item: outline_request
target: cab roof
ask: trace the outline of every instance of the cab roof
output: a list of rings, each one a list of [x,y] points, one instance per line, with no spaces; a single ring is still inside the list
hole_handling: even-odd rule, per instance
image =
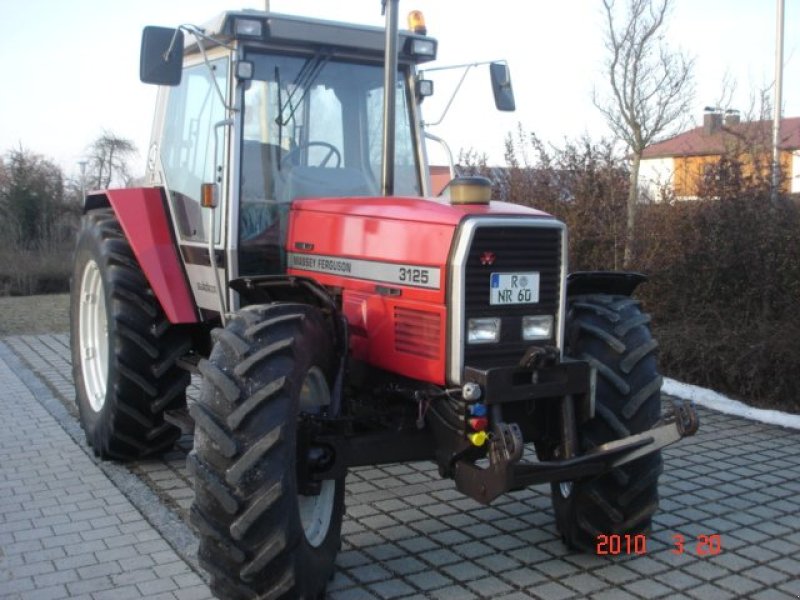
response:
[[[261,11],[253,9],[245,9],[237,11],[225,11],[204,25],[203,30],[205,35],[223,42],[236,39],[308,48],[309,46],[354,51],[376,57],[383,57],[385,45],[385,29],[380,27],[333,21]],[[436,39],[402,29],[399,33],[398,50],[400,59],[417,63],[427,62],[435,59]],[[413,54],[411,50],[412,40],[425,40],[433,43],[434,52],[433,56]],[[260,35],[242,33],[242,28],[236,26],[246,22],[254,24],[261,23]],[[190,35],[186,41],[186,49],[189,53],[197,48],[196,42]]]

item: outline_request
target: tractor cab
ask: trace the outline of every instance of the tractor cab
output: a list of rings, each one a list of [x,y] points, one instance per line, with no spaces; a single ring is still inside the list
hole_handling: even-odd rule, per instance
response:
[[[141,76],[144,81],[162,84],[148,162],[147,183],[165,188],[184,260],[199,308],[214,311],[236,309],[236,294],[224,294],[225,282],[240,276],[286,272],[285,247],[290,203],[301,198],[381,196],[382,148],[384,133],[384,29],[251,11],[227,12],[204,28],[147,28],[143,37]],[[436,59],[436,40],[414,31],[401,31],[398,37],[397,65],[393,86],[395,90],[393,192],[401,197],[430,195],[430,179],[420,123],[419,101],[431,88],[417,78],[416,65]],[[202,211],[204,204],[217,210]]]
[[[240,159],[239,212],[239,275],[261,274],[265,267],[285,271],[285,257],[274,253],[285,243],[288,206],[294,200],[302,198],[379,196],[380,190],[383,88],[382,66],[334,59],[318,51],[308,58],[253,51],[245,55],[253,66],[253,78],[244,87]],[[422,180],[426,175],[416,154],[410,102],[406,95],[409,89],[402,74],[397,81],[397,118],[396,191],[397,195],[420,196],[423,192]],[[264,263],[265,250],[273,259]]]

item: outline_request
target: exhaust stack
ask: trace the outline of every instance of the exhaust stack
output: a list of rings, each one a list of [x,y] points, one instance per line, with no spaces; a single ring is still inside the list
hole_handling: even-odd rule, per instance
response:
[[[398,60],[397,55],[399,0],[382,0],[384,13],[386,17],[386,32],[384,77],[383,134],[381,190],[384,196],[394,195],[395,147],[396,81]]]

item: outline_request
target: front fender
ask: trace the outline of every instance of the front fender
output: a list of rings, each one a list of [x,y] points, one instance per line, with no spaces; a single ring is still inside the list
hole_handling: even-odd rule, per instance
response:
[[[632,296],[636,288],[642,283],[648,280],[647,275],[636,272],[614,271],[581,271],[568,274],[567,280],[567,295],[571,296],[600,293],[604,294]]]

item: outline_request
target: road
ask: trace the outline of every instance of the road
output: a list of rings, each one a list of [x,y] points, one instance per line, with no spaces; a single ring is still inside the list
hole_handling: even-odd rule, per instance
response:
[[[369,598],[438,599],[626,599],[669,598],[714,599],[741,598],[797,600],[800,596],[800,431],[766,425],[700,408],[700,433],[666,450],[660,507],[644,552],[610,557],[568,553],[557,535],[547,485],[507,495],[486,508],[456,493],[451,482],[439,480],[435,466],[425,463],[354,469],[348,477],[343,543],[328,596],[336,600]],[[194,555],[198,543],[186,520],[192,494],[184,462],[192,437],[184,437],[173,452],[162,458],[124,465],[98,462],[87,449],[74,406],[67,334],[6,337],[0,343],[0,598],[160,599],[197,600],[211,597]],[[195,381],[189,394],[198,393]]]

